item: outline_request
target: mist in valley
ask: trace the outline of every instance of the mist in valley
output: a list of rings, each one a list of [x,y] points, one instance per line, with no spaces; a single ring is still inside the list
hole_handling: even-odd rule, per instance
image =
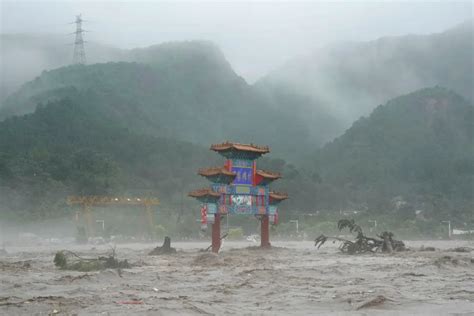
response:
[[[473,310],[474,196],[473,2],[375,1],[326,2],[194,1],[0,1],[0,314],[131,314],[193,315],[198,314],[238,314],[286,315],[371,313],[433,314],[468,313]],[[77,15],[83,19],[85,62],[73,58]]]

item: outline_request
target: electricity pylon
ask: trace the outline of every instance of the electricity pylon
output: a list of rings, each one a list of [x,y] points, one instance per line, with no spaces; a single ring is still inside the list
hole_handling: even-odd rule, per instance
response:
[[[82,19],[81,14],[80,14],[76,16],[76,19],[74,23],[76,24],[76,31],[71,34],[75,34],[74,50],[73,57],[73,64],[85,64],[86,62],[86,58],[84,46],[83,33],[85,32],[82,28],[82,24],[83,20]]]

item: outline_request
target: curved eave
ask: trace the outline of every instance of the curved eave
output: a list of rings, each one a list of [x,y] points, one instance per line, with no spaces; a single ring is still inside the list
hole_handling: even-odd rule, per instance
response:
[[[281,178],[281,174],[279,173],[262,170],[257,170],[256,173],[258,175],[265,179],[270,180],[275,180]]]
[[[249,152],[261,155],[264,154],[269,153],[270,151],[268,146],[260,146],[252,144],[245,144],[230,142],[224,142],[226,143],[219,144],[215,144],[211,145],[210,149],[217,152],[233,151],[231,150],[238,151]]]
[[[204,188],[202,189],[198,189],[188,193],[188,196],[199,199],[209,198],[210,199],[216,199],[220,198],[220,193],[215,192],[208,188]]]
[[[269,195],[270,199],[276,202],[280,202],[284,200],[288,199],[288,195],[287,193],[279,192],[270,192]]]
[[[223,176],[235,178],[236,174],[236,173],[229,171],[223,167],[212,167],[210,168],[204,168],[199,170],[198,173],[198,174],[202,176],[207,177]]]

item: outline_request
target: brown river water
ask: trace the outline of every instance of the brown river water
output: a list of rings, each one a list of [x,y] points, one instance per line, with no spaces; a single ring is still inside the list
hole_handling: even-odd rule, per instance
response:
[[[127,259],[134,267],[120,271],[111,269],[97,272],[79,272],[58,270],[53,263],[55,251],[62,249],[72,250],[82,256],[94,258],[110,251],[111,245],[80,245],[64,244],[35,246],[6,247],[7,253],[0,254],[0,315],[347,315],[474,315],[474,252],[454,252],[449,249],[462,246],[474,248],[473,241],[438,241],[406,242],[414,250],[392,254],[345,255],[339,252],[336,244],[328,243],[318,250],[308,241],[274,242],[271,250],[254,249],[251,242],[226,242],[218,255],[198,252],[210,244],[202,242],[171,242],[178,251],[175,255],[151,256],[146,255],[156,244],[116,244],[117,259]],[[384,301],[371,307],[363,304],[383,295]],[[435,247],[436,251],[418,251],[422,245]]]

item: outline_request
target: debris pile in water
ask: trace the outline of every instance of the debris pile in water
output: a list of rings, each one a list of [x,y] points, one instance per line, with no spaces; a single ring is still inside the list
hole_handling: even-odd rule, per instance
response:
[[[118,260],[115,256],[115,250],[111,255],[107,256],[100,256],[97,258],[83,258],[73,252],[67,250],[58,251],[55,255],[54,260],[55,265],[61,269],[66,270],[72,270],[84,272],[102,270],[111,268],[112,269],[120,269],[131,268],[131,266],[127,260]]]
[[[338,221],[338,229],[340,231],[347,227],[352,232],[358,233],[354,242],[343,238],[321,235],[315,239],[315,245],[318,249],[329,239],[337,240],[342,242],[339,248],[343,253],[356,254],[370,252],[376,252],[378,251],[390,253],[394,251],[402,251],[406,250],[405,245],[402,241],[394,240],[392,232],[384,232],[376,238],[365,236],[362,229],[359,225],[355,224],[354,220],[342,219]]]
[[[165,238],[162,246],[159,246],[153,249],[149,254],[150,255],[160,255],[165,254],[176,253],[176,249],[172,247],[171,246],[171,241],[170,237],[166,236]]]

